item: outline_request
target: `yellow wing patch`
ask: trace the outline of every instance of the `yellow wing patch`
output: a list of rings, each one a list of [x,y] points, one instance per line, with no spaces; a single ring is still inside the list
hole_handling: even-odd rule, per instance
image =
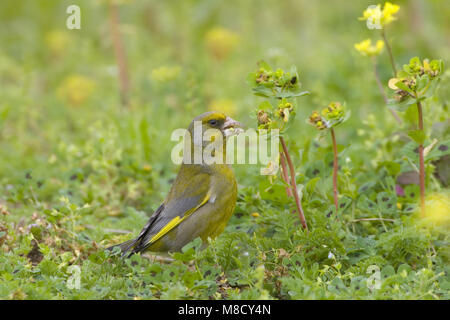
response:
[[[205,204],[210,198],[210,192],[208,192],[206,196],[201,203],[197,206],[187,211],[186,212],[183,217],[178,216],[173,219],[166,224],[159,232],[152,237],[147,245],[147,246],[155,242],[161,238],[177,226],[183,221],[187,218],[199,208]]]

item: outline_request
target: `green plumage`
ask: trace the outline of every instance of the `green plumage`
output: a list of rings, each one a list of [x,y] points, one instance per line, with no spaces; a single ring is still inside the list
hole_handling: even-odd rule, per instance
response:
[[[222,232],[234,211],[237,198],[237,186],[233,170],[226,164],[191,164],[183,163],[167,197],[163,203],[153,214],[137,238],[125,242],[109,248],[120,247],[124,255],[128,255],[149,250],[157,252],[178,251],[188,243],[199,236],[205,242],[209,237],[214,238]],[[219,129],[225,137],[225,130],[231,127],[239,126],[239,123],[221,113],[209,112],[196,117],[194,121],[201,121],[203,133],[208,128]],[[188,130],[192,133],[193,127],[193,121]]]

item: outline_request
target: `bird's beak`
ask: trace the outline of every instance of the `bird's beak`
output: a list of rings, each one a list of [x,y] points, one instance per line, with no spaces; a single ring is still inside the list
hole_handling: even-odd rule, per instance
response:
[[[239,122],[227,116],[224,123],[223,127],[223,131],[226,137],[233,136],[231,135],[236,135],[244,131],[243,129],[243,125]]]

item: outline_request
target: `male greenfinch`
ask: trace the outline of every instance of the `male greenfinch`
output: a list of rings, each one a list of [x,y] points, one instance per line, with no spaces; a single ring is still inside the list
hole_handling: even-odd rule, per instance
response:
[[[242,127],[240,123],[219,112],[207,112],[195,118],[191,123],[186,134],[183,160],[177,176],[165,200],[153,214],[137,237],[123,243],[108,248],[120,247],[123,256],[130,256],[135,253],[147,251],[160,252],[169,252],[178,251],[189,242],[199,237],[205,242],[209,238],[215,238],[223,231],[235,208],[237,197],[237,185],[233,171],[225,160],[226,154],[225,142],[227,137],[240,132]],[[211,142],[204,139],[205,132],[217,133]],[[210,147],[213,142],[217,143],[215,148]],[[192,152],[186,152],[186,146]]]

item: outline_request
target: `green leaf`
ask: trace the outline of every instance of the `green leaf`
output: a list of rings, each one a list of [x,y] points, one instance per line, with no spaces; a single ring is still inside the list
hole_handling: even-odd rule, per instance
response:
[[[406,271],[409,274],[412,270],[411,266],[407,264],[402,264],[398,267],[397,272],[397,274],[401,275],[404,272],[402,271]]]
[[[266,101],[268,100],[264,101],[260,104],[259,104],[257,108],[258,110],[262,110],[268,112],[266,111],[271,111],[273,108],[272,104],[268,101]]]
[[[319,160],[318,160],[314,162],[307,168],[305,175],[310,178],[321,177],[325,174],[325,165],[323,161]]]
[[[262,199],[277,201],[284,203],[288,202],[288,200],[286,190],[286,186],[280,183],[276,183],[272,184],[270,183],[269,179],[264,179],[260,182],[259,187],[260,194]]]
[[[386,265],[381,271],[381,275],[383,279],[385,279],[392,276],[396,274],[395,271],[394,267],[390,265]]]
[[[386,161],[381,163],[380,162],[380,167],[385,167],[388,172],[391,176],[397,176],[401,169],[401,165],[398,163],[391,161]]]
[[[325,204],[325,202],[322,198],[314,197],[308,200],[308,206],[314,208],[318,208]]]
[[[396,204],[397,202],[397,197],[394,195],[386,192],[382,192],[377,195],[377,201],[379,209],[380,210],[382,214],[391,214],[396,212],[397,208]]]
[[[426,98],[431,98],[435,94],[437,89],[438,89],[440,81],[440,79],[434,79],[430,81],[432,82],[431,83],[427,90],[423,93],[421,97]]]
[[[367,192],[371,192],[371,189],[377,184],[373,181],[368,181],[360,186],[358,190],[358,194],[366,193]]]
[[[407,186],[404,189],[405,197],[408,202],[414,202],[417,200],[420,193],[420,188],[418,185],[412,184]]]
[[[408,132],[408,136],[414,141],[418,144],[423,144],[426,138],[426,136],[423,130],[412,130]]]
[[[314,178],[309,180],[305,187],[307,192],[310,194],[312,194],[315,190],[317,183],[320,179],[320,177],[316,177]]]
[[[267,71],[272,71],[272,69],[270,65],[265,61],[264,60],[260,60],[258,63],[258,67],[261,68],[265,69]]]
[[[446,155],[450,155],[450,140],[448,140],[441,142],[437,142],[436,144],[430,152],[425,156],[425,160],[430,160],[440,158]]]
[[[409,74],[407,72],[403,70],[399,70],[397,74],[397,78],[407,78]]]
[[[400,101],[400,102],[394,99],[392,99],[388,100],[388,106],[389,106],[398,111],[402,111],[401,112],[406,110],[412,105],[416,103],[416,99],[414,99],[410,96],[406,96],[408,97],[404,97],[402,101]]]
[[[413,90],[406,85],[401,81],[399,81],[395,83],[395,86],[400,89],[410,93],[413,93]]]
[[[307,91],[299,92],[295,92],[288,91],[284,92],[281,92],[274,95],[277,98],[287,98],[300,97],[305,95],[309,95],[310,93]]]
[[[357,207],[366,213],[370,213],[376,210],[377,206],[376,207],[376,203],[369,199],[366,195],[362,195],[359,199],[357,205]]]
[[[275,97],[275,92],[270,88],[268,88],[264,86],[259,86],[252,89],[255,95],[264,97],[268,98],[271,97]]]
[[[343,197],[339,199],[338,203],[339,211],[342,212],[346,210],[351,204],[352,203],[352,199],[348,197]]]
[[[418,161],[418,145],[416,142],[412,141],[402,147],[401,154],[406,157],[410,160],[415,163]]]
[[[294,65],[292,65],[289,71],[289,72],[292,77],[296,76],[298,81],[298,74],[297,67]]]
[[[416,91],[419,92],[423,90],[431,80],[430,80],[428,75],[425,74],[419,77],[418,76],[417,82]]]
[[[201,238],[197,237],[192,241],[187,244],[182,248],[182,252],[186,252],[192,248],[192,249],[197,250],[202,246],[202,242]]]

